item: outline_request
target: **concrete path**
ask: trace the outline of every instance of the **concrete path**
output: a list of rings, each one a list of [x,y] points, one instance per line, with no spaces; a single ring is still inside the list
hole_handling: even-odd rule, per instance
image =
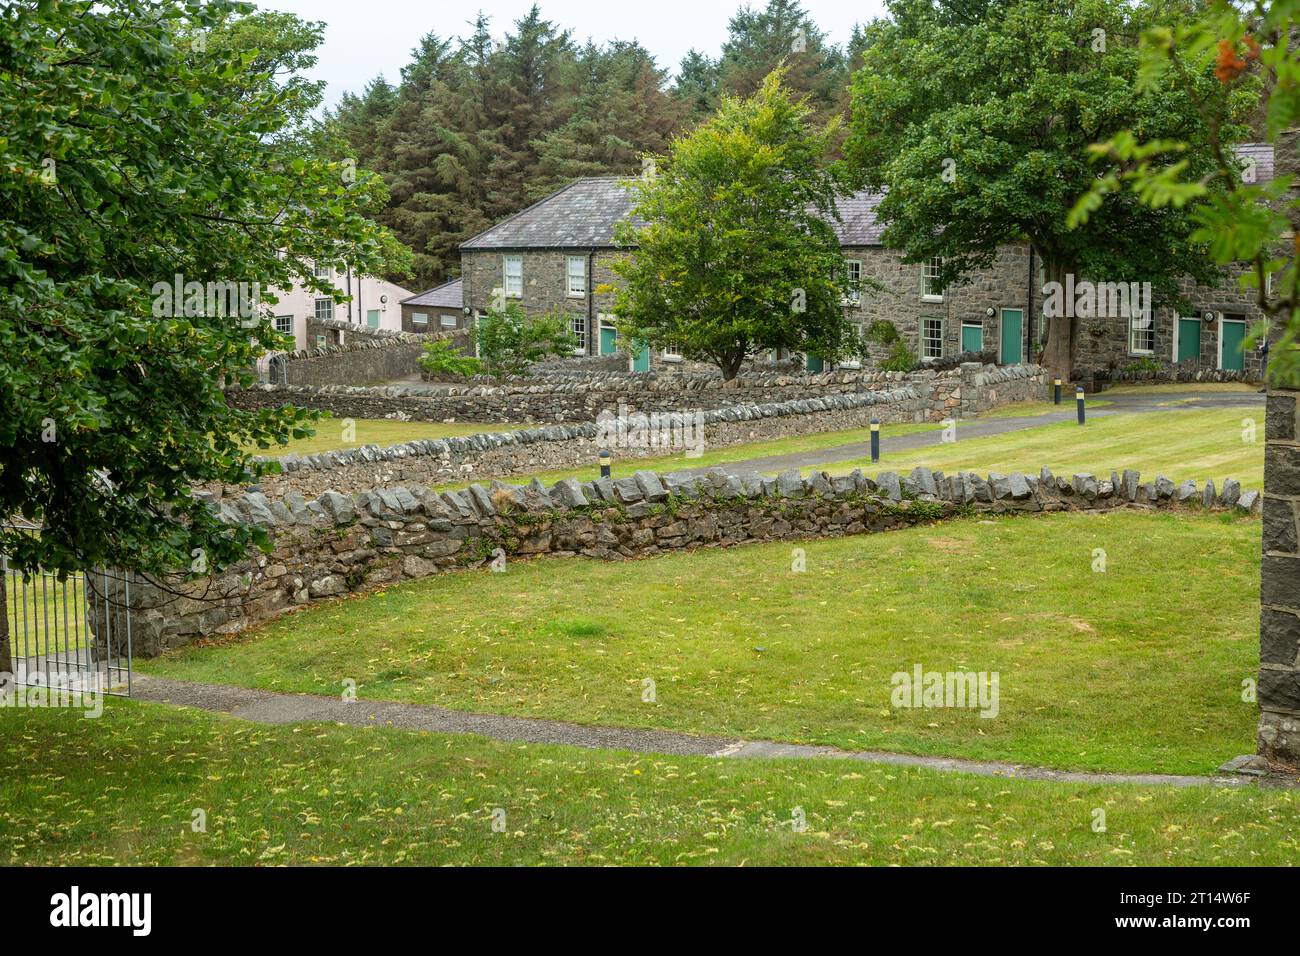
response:
[[[134,699],[217,712],[258,723],[280,725],[314,722],[327,722],[359,727],[383,726],[415,731],[479,735],[501,741],[565,745],[589,749],[605,749],[676,756],[700,756],[730,759],[845,759],[869,763],[995,777],[1070,783],[1238,787],[1254,782],[1246,777],[1070,772],[998,762],[940,758],[871,751],[847,751],[829,747],[696,736],[678,732],[579,725],[567,722],[464,712],[434,706],[377,701],[347,701],[337,698],[281,693],[136,675],[134,679]],[[1282,786],[1296,786],[1297,780],[1259,782]]]
[[[1134,393],[1109,396],[1101,392],[1097,400],[1110,401],[1112,405],[1086,410],[1089,419],[1119,414],[1172,412],[1212,408],[1254,408],[1263,412],[1264,396],[1256,392],[1170,392]],[[774,473],[794,469],[806,469],[836,462],[870,458],[869,442],[857,442],[810,451],[754,458],[723,463],[717,466],[733,474]],[[1077,419],[1074,398],[1063,398],[1061,410],[1042,415],[962,420],[958,434],[961,439],[983,438]],[[883,426],[881,432],[881,454],[940,445],[942,441],[942,428],[898,436],[889,436],[889,426]],[[698,474],[708,470],[702,467],[680,470]]]

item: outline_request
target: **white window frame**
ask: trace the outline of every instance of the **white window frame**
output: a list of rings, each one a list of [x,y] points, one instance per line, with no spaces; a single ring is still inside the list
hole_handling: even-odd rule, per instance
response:
[[[588,339],[587,318],[585,314],[572,314],[570,317],[570,331],[578,337],[579,344],[574,350],[574,355],[583,355],[587,354]]]
[[[1128,346],[1130,355],[1143,356],[1155,354],[1156,339],[1154,318],[1149,310],[1136,315],[1130,315],[1128,319]],[[1149,338],[1149,347],[1139,348],[1136,343],[1139,332],[1145,338]],[[1145,322],[1145,328],[1139,328],[1139,323]]]
[[[313,316],[317,319],[334,319],[334,300],[330,297],[315,297],[313,305]],[[326,314],[322,314],[321,303],[327,303]]]
[[[287,315],[278,315],[274,316],[274,328],[279,333],[292,335],[294,331],[294,316],[291,314]],[[281,327],[283,321],[287,321],[288,328]]]
[[[944,319],[940,316],[921,316],[921,358],[926,361],[932,361],[943,358]],[[929,323],[936,323],[938,329],[937,338],[929,334]],[[930,354],[930,346],[937,340],[937,350],[934,354]]]
[[[428,313],[413,313],[411,315],[411,321],[413,326],[428,326]]]
[[[440,316],[440,326],[443,328],[456,328],[458,323],[457,316],[453,315],[444,314]]]
[[[937,283],[943,266],[943,257],[931,257],[922,264],[921,285],[922,301],[929,302],[944,302],[944,295],[942,291],[936,292],[932,291],[933,285]]]
[[[680,351],[680,347],[670,343],[664,347],[661,353],[661,358],[667,362],[678,363],[683,361],[683,357]]]
[[[503,282],[502,287],[505,297],[518,299],[523,297],[523,257],[519,255],[503,255]],[[512,275],[512,265],[517,266],[517,274]]]
[[[587,261],[585,256],[566,256],[566,295],[571,298],[585,298],[587,294]],[[574,270],[575,264],[578,266],[576,274]]]
[[[845,263],[847,275],[850,283],[861,283],[863,261],[859,259],[846,259]],[[848,306],[858,306],[861,302],[861,291],[860,286],[855,286],[843,300],[842,304]]]
[[[332,278],[333,271],[331,265],[327,263],[314,262],[313,267],[313,271],[315,278],[322,279],[328,279]]]

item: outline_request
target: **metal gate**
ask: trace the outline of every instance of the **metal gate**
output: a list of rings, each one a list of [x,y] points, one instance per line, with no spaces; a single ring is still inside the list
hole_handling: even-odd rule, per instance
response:
[[[1,580],[5,591],[5,614],[9,625],[10,659],[4,668],[18,685],[130,697],[132,681],[130,578],[123,574],[99,569],[73,574],[60,581],[56,574],[42,571],[25,574],[9,568],[6,560],[0,556]]]

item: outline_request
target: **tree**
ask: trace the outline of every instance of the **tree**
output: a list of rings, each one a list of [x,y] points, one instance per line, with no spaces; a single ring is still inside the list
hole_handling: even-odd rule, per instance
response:
[[[0,10],[0,308],[0,517],[20,516],[43,527],[38,537],[0,526],[0,551],[18,571],[43,568],[64,574],[103,563],[155,574],[189,566],[198,552],[213,569],[242,558],[266,533],[223,523],[191,490],[206,482],[241,483],[260,469],[243,449],[305,436],[306,412],[291,408],[243,412],[226,404],[223,385],[252,383],[255,360],[283,342],[254,300],[258,287],[288,287],[296,278],[323,293],[311,267],[317,257],[347,263],[360,272],[378,273],[400,250],[365,214],[382,204],[385,190],[376,176],[321,159],[295,133],[312,104],[313,87],[282,76],[309,64],[318,32],[282,15],[254,19],[247,4],[108,0],[93,5],[18,2]],[[8,659],[7,636],[0,628],[0,660]]]
[[[635,216],[646,224],[639,228],[626,221],[620,228],[619,241],[637,250],[613,266],[624,282],[615,297],[621,337],[659,347],[674,345],[686,358],[716,363],[727,380],[734,378],[746,358],[773,349],[804,351],[834,360],[858,346],[842,304],[851,290],[832,222],[838,185],[827,157],[839,123],[821,129],[811,122],[811,108],[781,87],[782,71],[774,71],[748,100],[725,96],[717,116],[675,141],[653,177],[635,182]]]
[[[566,318],[559,312],[528,318],[517,303],[511,302],[499,309],[491,308],[478,320],[477,337],[479,357],[488,374],[498,378],[523,375],[533,363],[552,356],[572,355],[579,345],[577,338],[568,330]]]
[[[1130,195],[1106,204],[1081,228],[1071,229],[1066,220],[1074,202],[1098,174],[1087,147],[1130,126],[1149,139],[1179,139],[1189,144],[1187,172],[1195,178],[1211,170],[1207,122],[1196,104],[1215,79],[1208,71],[1187,78],[1194,94],[1168,78],[1140,87],[1137,35],[1164,16],[1180,17],[1197,4],[1156,0],[1009,0],[1003,3],[890,0],[891,19],[870,25],[862,52],[864,66],[853,79],[851,132],[846,150],[853,176],[863,186],[889,189],[877,212],[887,225],[883,242],[903,250],[909,263],[943,256],[942,282],[953,283],[970,270],[989,266],[1002,243],[1027,240],[1040,258],[1048,282],[1063,282],[1068,273],[1114,282],[1150,281],[1157,304],[1178,303],[1178,281],[1185,276],[1216,285],[1221,275],[1193,235],[1195,224],[1183,209],[1146,207]],[[1067,379],[1071,373],[1078,322],[1069,314],[1048,319],[1042,361]],[[1227,142],[1244,137],[1249,94],[1217,101],[1215,120]]]
[[[760,89],[767,75],[777,67],[784,67],[784,85],[798,96],[807,96],[819,122],[841,114],[843,105],[842,90],[848,80],[843,52],[827,42],[825,34],[804,10],[799,0],[769,0],[761,11],[743,5],[729,22],[729,37],[724,44],[718,67],[720,90],[735,96],[746,97]]]
[[[1194,99],[1205,116],[1213,170],[1209,177],[1194,178],[1188,154],[1194,144],[1176,139],[1143,141],[1135,130],[1123,130],[1093,148],[1104,169],[1078,201],[1071,215],[1072,226],[1085,227],[1104,207],[1126,193],[1152,208],[1185,208],[1196,227],[1193,239],[1206,244],[1217,263],[1248,262],[1253,268],[1242,277],[1244,286],[1254,289],[1266,323],[1251,330],[1251,341],[1267,340],[1271,321],[1281,326],[1266,372],[1271,383],[1295,387],[1300,381],[1300,243],[1300,201],[1294,152],[1282,154],[1280,146],[1295,150],[1294,130],[1300,125],[1300,59],[1295,48],[1300,15],[1292,4],[1258,2],[1237,7],[1224,3],[1190,21],[1162,24],[1143,34],[1141,86],[1155,89],[1172,80]],[[1261,83],[1267,94],[1260,103],[1264,132],[1277,151],[1278,174],[1268,182],[1258,183],[1233,152],[1231,134],[1221,121],[1244,91],[1252,97]],[[1217,83],[1208,87],[1197,79],[1210,70]],[[1273,295],[1266,294],[1272,279]]]
[[[720,96],[719,87],[718,63],[692,48],[681,60],[671,94],[685,106],[687,124],[692,126],[716,111]]]

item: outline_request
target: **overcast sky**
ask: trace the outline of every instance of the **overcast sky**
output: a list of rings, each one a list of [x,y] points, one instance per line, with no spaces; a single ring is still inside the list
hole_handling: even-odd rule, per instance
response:
[[[344,91],[359,92],[368,81],[382,72],[394,84],[420,37],[432,30],[442,36],[466,36],[469,23],[480,9],[491,18],[493,34],[499,38],[530,8],[534,0],[431,0],[257,0],[259,6],[292,12],[305,19],[325,21],[328,25],[313,78],[327,80],[326,103],[332,106]],[[728,21],[741,4],[736,0],[644,0],[632,4],[595,0],[541,0],[542,15],[571,32],[577,42],[638,39],[664,68],[675,69],[682,56],[693,46],[715,57],[726,37]],[[884,0],[803,0],[803,7],[836,45],[846,43],[855,22],[867,22],[884,11]],[[765,0],[754,0],[751,6],[762,7]]]

